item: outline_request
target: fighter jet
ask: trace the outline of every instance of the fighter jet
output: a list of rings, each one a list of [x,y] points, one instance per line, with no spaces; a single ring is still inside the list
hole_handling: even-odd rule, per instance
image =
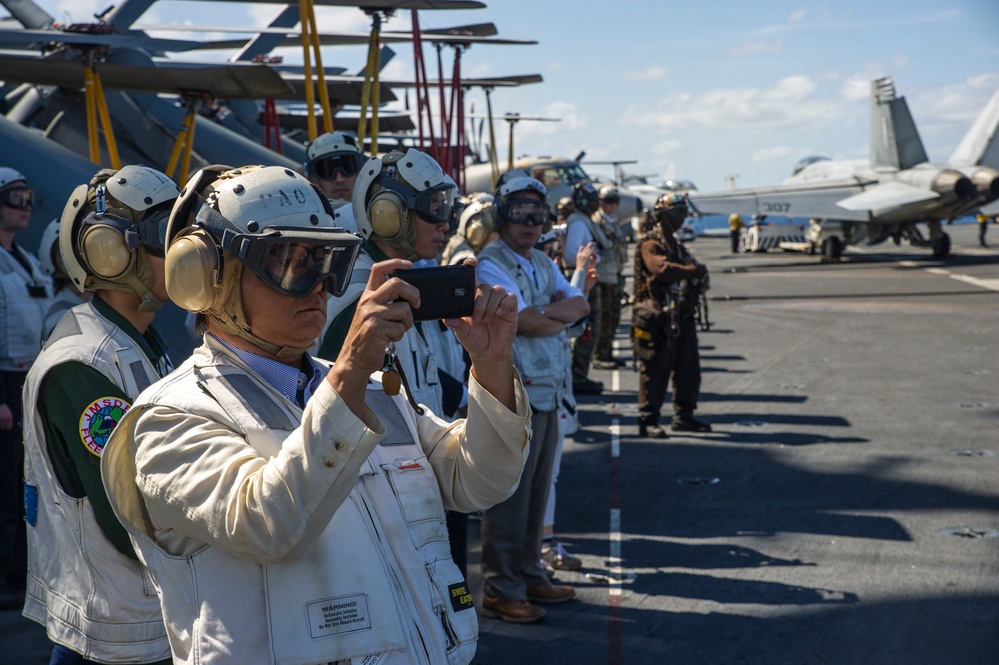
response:
[[[957,219],[999,198],[999,90],[980,116],[947,164],[930,163],[904,97],[897,96],[891,78],[879,78],[871,82],[870,156],[868,161],[844,161],[818,157],[806,157],[797,164],[792,175],[778,186],[707,193],[691,192],[688,198],[701,214],[738,214],[748,217],[810,218],[804,249],[812,253],[820,251],[826,259],[839,260],[845,245],[873,245],[890,239],[932,249],[933,258],[945,258],[950,252],[950,237],[941,229],[941,221]],[[921,223],[927,225],[927,236],[916,226]]]

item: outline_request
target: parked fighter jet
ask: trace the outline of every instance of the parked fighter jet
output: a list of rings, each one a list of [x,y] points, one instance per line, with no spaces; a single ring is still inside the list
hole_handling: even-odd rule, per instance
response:
[[[871,100],[870,156],[868,161],[835,161],[816,156],[800,160],[791,177],[778,186],[707,193],[692,192],[689,199],[700,213],[810,218],[810,226],[804,248],[810,252],[821,251],[826,258],[839,259],[845,244],[876,244],[890,238],[897,243],[904,239],[914,245],[932,248],[934,258],[945,258],[950,252],[950,237],[941,229],[941,221],[961,217],[999,198],[999,91],[987,106],[947,164],[930,164],[904,97],[897,97],[891,78],[872,80]],[[917,229],[919,222],[928,225],[928,238]]]

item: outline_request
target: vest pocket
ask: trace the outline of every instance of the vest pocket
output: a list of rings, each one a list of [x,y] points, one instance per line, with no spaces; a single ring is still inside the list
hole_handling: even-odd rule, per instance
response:
[[[437,559],[426,564],[426,569],[430,582],[431,594],[434,612],[438,618],[445,636],[446,651],[449,665],[459,665],[469,662],[474,655],[478,634],[477,619],[468,585],[451,559]]]
[[[400,459],[381,465],[391,487],[407,525],[409,533],[415,547],[419,549],[431,543],[441,542],[448,543],[448,537],[444,513],[440,498],[440,490],[426,457],[422,456],[415,459]]]

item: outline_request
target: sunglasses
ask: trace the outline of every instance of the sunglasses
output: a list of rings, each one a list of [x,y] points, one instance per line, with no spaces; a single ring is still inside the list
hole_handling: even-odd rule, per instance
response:
[[[19,210],[27,209],[33,206],[34,194],[34,190],[27,187],[15,187],[0,191],[0,205]]]
[[[315,160],[310,164],[310,168],[317,177],[323,180],[334,180],[339,173],[348,178],[356,176],[366,160],[362,155],[354,153],[328,156]]]

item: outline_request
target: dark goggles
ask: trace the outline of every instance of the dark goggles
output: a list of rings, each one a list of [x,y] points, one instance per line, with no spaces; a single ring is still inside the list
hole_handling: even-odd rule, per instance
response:
[[[0,191],[0,205],[19,210],[27,209],[33,206],[34,202],[34,190],[27,187],[13,187]]]
[[[450,230],[452,225],[456,225],[454,214],[456,189],[453,184],[444,183],[420,192],[416,192],[391,176],[381,175],[376,182],[383,187],[396,193],[402,198],[406,208],[416,213],[423,221],[433,224],[447,224]]]
[[[601,199],[601,202],[608,205],[620,205],[620,198],[616,197],[608,197]]]
[[[297,227],[274,227],[260,235],[237,234],[227,230],[223,237],[222,246],[236,256],[244,266],[271,288],[280,293],[293,297],[306,297],[322,282],[327,281],[328,292],[337,297],[342,296],[348,285],[350,276],[362,242],[360,237],[339,229],[308,230]]]
[[[332,180],[336,178],[337,173],[342,173],[344,177],[349,178],[357,175],[366,160],[363,155],[356,153],[344,153],[322,157],[311,162],[310,169],[315,176],[324,180]]]
[[[143,245],[151,255],[161,258],[164,257],[166,233],[170,210],[169,206],[153,212],[138,222],[126,219],[114,214],[106,212],[101,213],[91,212],[83,219],[83,225],[104,225],[112,227],[122,233],[127,247],[134,250]]]
[[[499,207],[499,214],[505,222],[518,225],[530,223],[535,226],[542,226],[548,221],[551,213],[547,203],[533,199],[514,200],[504,201]]]

